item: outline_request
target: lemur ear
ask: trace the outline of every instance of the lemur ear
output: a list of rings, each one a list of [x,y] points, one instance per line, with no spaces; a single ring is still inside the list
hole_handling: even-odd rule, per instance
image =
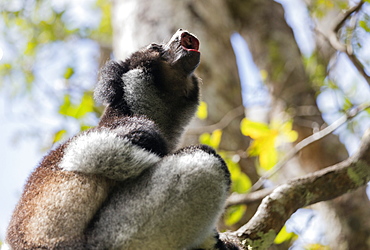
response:
[[[121,61],[118,62],[114,61],[110,61],[100,70],[100,77],[94,92],[94,97],[96,101],[105,105],[113,105],[122,100],[123,94],[123,84],[122,75],[128,71],[128,67],[126,63]]]

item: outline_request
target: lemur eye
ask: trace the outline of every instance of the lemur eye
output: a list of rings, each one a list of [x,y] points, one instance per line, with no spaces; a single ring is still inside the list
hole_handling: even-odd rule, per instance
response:
[[[161,45],[155,43],[151,43],[148,47],[148,49],[157,50],[159,50],[161,47]]]

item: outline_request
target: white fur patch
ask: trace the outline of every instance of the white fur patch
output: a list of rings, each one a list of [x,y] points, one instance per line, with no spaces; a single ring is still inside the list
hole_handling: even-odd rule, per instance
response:
[[[149,117],[153,117],[157,121],[167,109],[165,103],[159,97],[158,89],[154,86],[152,77],[146,73],[141,69],[133,69],[122,75],[122,79],[125,84],[124,87],[124,98],[131,108],[134,113],[137,114],[147,115]]]
[[[124,180],[128,178],[138,176],[141,172],[157,163],[160,159],[160,157],[140,147],[133,144],[127,139],[120,138],[114,133],[107,131],[93,131],[95,132],[85,133],[78,136],[72,140],[65,150],[63,158],[59,166],[62,170],[73,171],[94,174],[100,174],[116,180]]]

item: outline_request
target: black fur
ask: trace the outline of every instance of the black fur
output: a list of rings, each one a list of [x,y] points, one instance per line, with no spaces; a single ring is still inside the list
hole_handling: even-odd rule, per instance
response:
[[[132,116],[121,119],[115,123],[110,124],[111,129],[120,137],[129,139],[132,144],[139,146],[162,157],[168,153],[168,146],[161,133],[157,126],[151,121],[143,117]]]
[[[118,83],[123,82],[121,78],[124,73],[128,72],[129,68],[125,62],[119,61],[118,62],[114,61],[110,61],[100,70],[100,78],[98,83],[95,89],[94,94],[95,99],[105,105],[119,105],[122,112],[123,112],[129,115],[131,114],[128,108],[127,104],[123,99],[123,87]]]

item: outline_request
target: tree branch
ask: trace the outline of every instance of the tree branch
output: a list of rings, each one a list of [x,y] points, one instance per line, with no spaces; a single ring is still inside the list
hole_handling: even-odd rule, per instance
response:
[[[254,250],[261,249],[267,249],[273,242],[275,237],[292,214],[298,209],[318,202],[332,199],[365,185],[370,181],[370,130],[368,130],[363,137],[362,144],[359,150],[356,154],[344,161],[327,168],[291,181],[276,188],[271,194],[264,198],[255,215],[250,221],[235,232],[228,232],[222,237],[235,241],[239,241],[246,250],[249,244]]]

